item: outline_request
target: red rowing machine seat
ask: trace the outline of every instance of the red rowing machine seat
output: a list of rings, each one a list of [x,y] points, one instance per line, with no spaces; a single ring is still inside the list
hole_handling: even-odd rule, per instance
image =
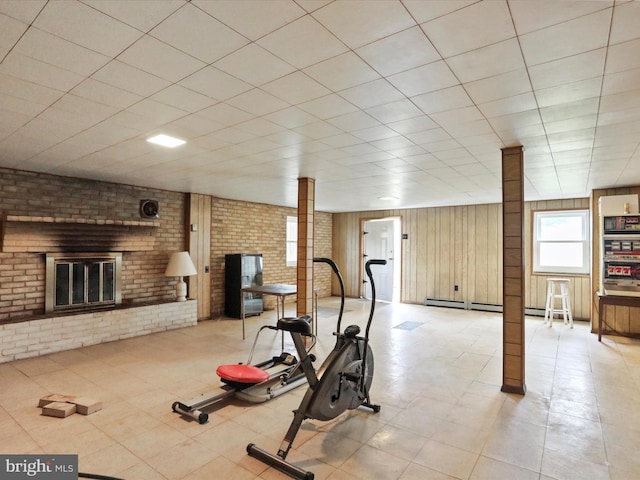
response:
[[[227,365],[222,365],[217,368],[216,373],[223,381],[238,384],[256,384],[266,380],[270,377],[269,373],[262,369],[249,364],[231,364]]]

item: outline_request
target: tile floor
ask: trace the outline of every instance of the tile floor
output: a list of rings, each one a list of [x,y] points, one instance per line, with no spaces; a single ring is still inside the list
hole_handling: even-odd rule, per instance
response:
[[[551,330],[538,317],[526,320],[526,396],[501,393],[501,316],[491,313],[409,305],[378,304],[371,335],[376,364],[371,398],[382,405],[380,414],[352,410],[329,422],[306,421],[287,459],[315,472],[316,479],[346,480],[359,479],[426,479],[619,480],[640,479],[640,407],[640,341],[606,336],[600,344],[585,323],[577,322],[573,331],[557,321]],[[275,453],[305,386],[264,404],[252,405],[236,401],[211,413],[209,422],[203,426],[171,412],[171,404],[220,386],[214,370],[218,364],[246,361],[257,326],[275,321],[273,311],[247,320],[248,338],[242,342],[240,321],[224,319],[204,322],[192,327],[0,365],[0,453],[78,453],[80,471],[132,480],[273,479],[289,478],[246,455],[245,448],[249,441]],[[104,409],[89,416],[73,415],[65,419],[41,416],[36,404],[41,396],[54,392],[89,396],[103,401]],[[317,355],[322,360],[333,344],[334,315],[321,316]],[[370,305],[362,300],[348,300],[344,324],[364,322]],[[280,336],[269,330],[261,339],[256,358],[279,354]],[[322,299],[323,312],[335,312],[336,299]]]

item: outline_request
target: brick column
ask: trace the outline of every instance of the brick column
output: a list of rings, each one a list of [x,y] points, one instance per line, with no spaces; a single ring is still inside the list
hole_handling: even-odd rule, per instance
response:
[[[501,391],[525,395],[525,367],[524,320],[525,301],[524,284],[525,261],[524,256],[524,193],[523,146],[502,148],[503,236],[503,382]]]
[[[297,315],[311,315],[313,308],[313,267],[314,245],[314,220],[315,198],[315,179],[305,178],[298,178],[298,228],[297,243],[298,247],[297,262]]]

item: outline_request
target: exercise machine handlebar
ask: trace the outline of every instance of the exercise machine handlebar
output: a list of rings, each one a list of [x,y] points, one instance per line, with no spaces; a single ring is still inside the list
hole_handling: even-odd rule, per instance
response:
[[[338,317],[336,331],[338,333],[340,333],[341,323],[345,305],[345,291],[344,282],[341,274],[336,264],[332,259],[324,257],[314,257],[313,262],[316,263],[325,263],[329,265],[332,269],[338,279],[341,291],[341,302]]]

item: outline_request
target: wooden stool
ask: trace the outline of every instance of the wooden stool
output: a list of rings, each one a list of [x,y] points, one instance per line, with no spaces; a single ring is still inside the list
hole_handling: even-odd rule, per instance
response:
[[[565,326],[568,322],[571,328],[573,328],[573,321],[568,290],[568,286],[570,281],[568,278],[558,278],[555,277],[547,279],[547,295],[545,311],[545,323],[549,322],[549,327],[552,327],[553,319],[555,314],[562,314]],[[561,308],[555,308],[557,298],[561,300]],[[558,285],[560,290],[558,294],[555,286]]]

